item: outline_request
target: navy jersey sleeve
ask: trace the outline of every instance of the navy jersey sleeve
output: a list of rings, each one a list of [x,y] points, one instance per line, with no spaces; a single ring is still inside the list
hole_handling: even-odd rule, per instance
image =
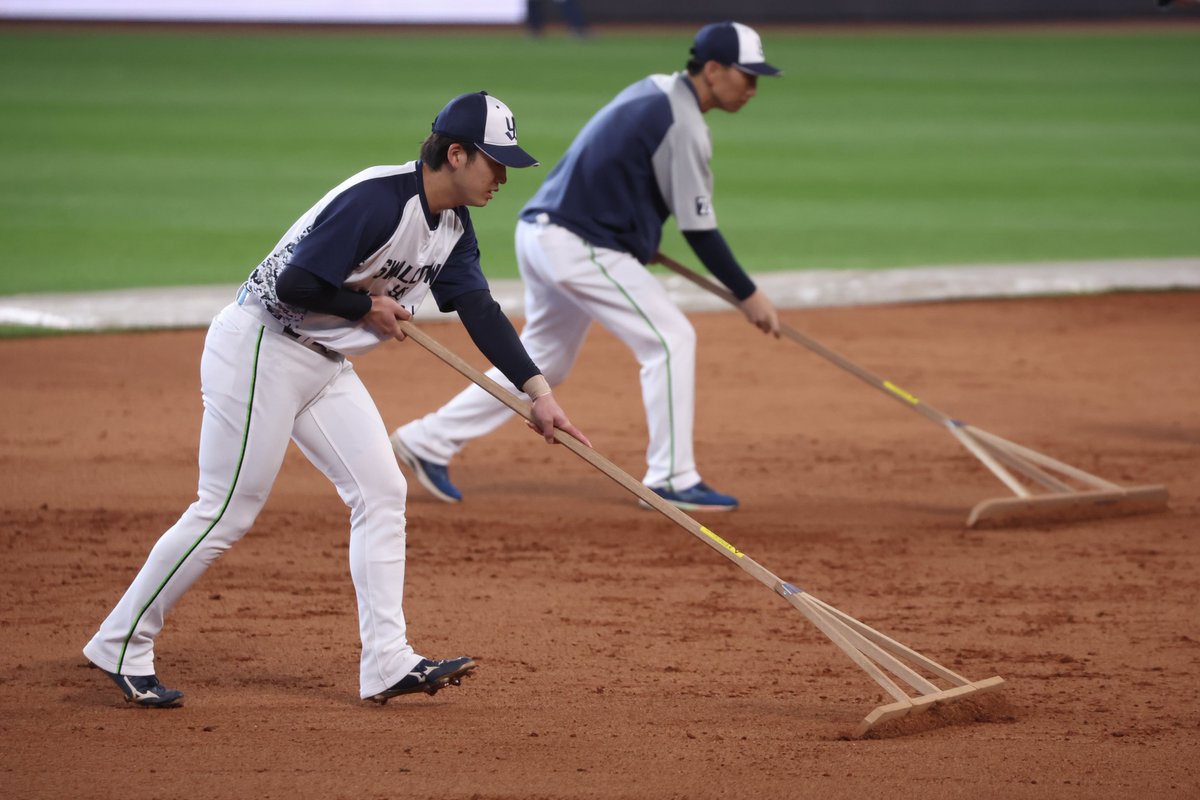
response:
[[[350,320],[359,320],[371,310],[372,302],[369,295],[341,286],[334,285],[300,267],[289,266],[282,270],[277,277],[275,287],[279,300],[295,307],[337,316]]]
[[[724,284],[735,296],[739,301],[749,298],[757,289],[756,285],[739,264],[720,231],[716,229],[701,231],[683,231],[683,236],[708,270]]]
[[[399,223],[402,208],[394,188],[385,180],[368,180],[352,186],[332,200],[319,214],[310,232],[298,242],[288,261],[289,265],[295,265],[337,286],[341,286],[349,274],[363,261],[387,242]]]
[[[480,263],[480,251],[471,219],[466,207],[460,207],[456,211],[464,227],[464,231],[430,288],[441,312],[448,313],[455,309],[455,299],[464,294],[489,288]]]

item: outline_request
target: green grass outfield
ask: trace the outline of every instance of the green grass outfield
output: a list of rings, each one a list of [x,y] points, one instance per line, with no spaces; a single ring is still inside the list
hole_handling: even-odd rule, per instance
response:
[[[412,160],[437,110],[456,93],[487,88],[516,110],[522,144],[543,160],[543,168],[511,172],[509,183],[488,208],[473,211],[489,274],[516,277],[511,238],[516,213],[589,115],[625,85],[647,74],[681,69],[693,31],[607,32],[588,42],[559,37],[531,41],[520,30],[478,31],[133,30],[83,29],[62,32],[9,26],[0,32],[0,294],[239,282],[297,216],[331,187],[362,167]],[[747,269],[866,268],[920,265],[1197,256],[1200,242],[1200,27],[1144,30],[1060,31],[834,32],[763,29],[767,57],[786,71],[785,78],[761,81],[759,97],[738,115],[710,112],[720,225]],[[671,227],[663,250],[686,255],[685,244]]]

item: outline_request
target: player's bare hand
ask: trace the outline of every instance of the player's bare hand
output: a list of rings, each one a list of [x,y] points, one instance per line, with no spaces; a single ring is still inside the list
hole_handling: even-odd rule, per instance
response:
[[[765,333],[772,333],[777,339],[780,335],[780,322],[777,309],[761,289],[757,289],[752,295],[739,303],[741,309],[748,320]]]
[[[590,447],[590,441],[578,428],[571,423],[551,393],[540,396],[533,401],[532,408],[533,421],[529,423],[529,427],[543,436],[547,443],[556,443],[554,437],[554,429],[559,428]]]
[[[395,338],[402,341],[406,336],[398,325],[399,321],[408,320],[412,317],[411,313],[394,299],[386,296],[371,296],[371,308],[362,319],[363,324],[382,338]]]

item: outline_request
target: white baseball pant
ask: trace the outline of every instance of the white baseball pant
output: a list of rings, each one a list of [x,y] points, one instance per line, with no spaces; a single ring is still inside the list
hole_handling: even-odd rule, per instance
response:
[[[391,450],[387,430],[370,395],[349,362],[325,357],[272,329],[261,308],[234,304],[220,312],[209,328],[200,368],[204,411],[200,440],[198,498],[156,544],[130,587],[84,649],[85,656],[106,671],[130,675],[154,675],[154,642],[165,616],[208,566],[246,533],[265,504],[291,438],[311,462],[332,481],[351,512],[350,570],[357,597],[361,639],[360,692],[363,699],[382,691],[404,677],[421,659],[408,644],[402,602],[405,567],[405,513],[406,483]]]
[[[663,285],[633,255],[620,251],[595,247],[572,232],[544,221],[519,221],[516,230],[517,261],[524,284],[526,321],[519,338],[552,386],[564,381],[574,363],[591,322],[596,319],[631,349],[640,365],[641,388],[648,429],[646,485],[685,489],[700,481],[693,452],[695,333],[689,321],[669,297]],[[401,440],[420,458],[445,465],[472,439],[490,433],[514,415],[507,407],[473,384],[441,408],[398,429]],[[487,374],[515,395],[520,392],[494,368]]]

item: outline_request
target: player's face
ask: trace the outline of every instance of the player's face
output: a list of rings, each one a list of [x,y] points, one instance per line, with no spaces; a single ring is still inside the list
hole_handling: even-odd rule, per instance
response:
[[[465,163],[458,173],[458,184],[462,199],[462,204],[477,207],[486,206],[502,184],[506,183],[507,175],[507,168],[478,150],[474,157]]]
[[[756,95],[757,85],[757,75],[745,72],[734,66],[713,65],[717,68],[709,73],[709,82],[716,107],[733,114],[739,110]]]

